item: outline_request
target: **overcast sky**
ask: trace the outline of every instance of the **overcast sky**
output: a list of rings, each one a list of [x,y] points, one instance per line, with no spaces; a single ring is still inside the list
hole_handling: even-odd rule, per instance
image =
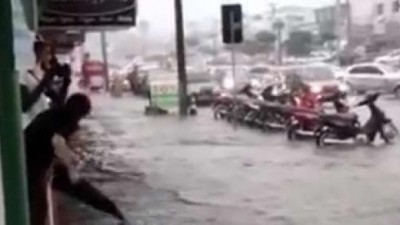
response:
[[[336,0],[182,0],[187,34],[191,27],[187,25],[192,23],[190,22],[203,23],[202,29],[204,26],[204,21],[208,21],[208,25],[205,29],[212,29],[210,23],[215,19],[220,18],[220,5],[226,3],[241,3],[245,14],[257,14],[267,11],[272,3],[278,6],[288,6],[317,7],[335,4]],[[138,21],[146,20],[150,22],[147,40],[156,40],[168,43],[173,43],[175,30],[174,27],[174,0],[138,0]],[[133,49],[132,43],[142,43],[134,39],[130,32],[122,31],[124,32],[110,33],[108,40],[110,49],[118,55],[124,55]],[[93,35],[86,43],[86,47],[96,56],[100,56],[99,41],[98,33]],[[153,42],[150,47],[158,48],[158,46],[155,47]],[[138,29],[138,25],[137,27],[132,30]]]
[[[243,11],[246,13],[259,13],[267,10],[270,4],[275,2],[278,6],[293,5],[308,7],[317,7],[331,4],[335,4],[335,0],[182,0],[183,2],[185,17],[185,22],[194,21],[201,21],[205,19],[219,18],[220,10],[220,5],[224,3],[241,3],[243,7]],[[165,31],[173,29],[174,9],[174,0],[138,0],[139,12],[139,16],[138,20],[142,20],[144,19],[150,21],[151,25],[150,30],[155,31]]]

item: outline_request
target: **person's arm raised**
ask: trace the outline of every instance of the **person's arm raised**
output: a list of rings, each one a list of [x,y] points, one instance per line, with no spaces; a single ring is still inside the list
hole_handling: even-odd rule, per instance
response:
[[[20,84],[21,100],[22,106],[22,110],[24,113],[30,110],[33,105],[38,101],[40,97],[51,82],[53,80],[54,74],[52,70],[46,72],[44,77],[40,82],[34,89],[33,91],[29,91],[28,87],[24,84]]]

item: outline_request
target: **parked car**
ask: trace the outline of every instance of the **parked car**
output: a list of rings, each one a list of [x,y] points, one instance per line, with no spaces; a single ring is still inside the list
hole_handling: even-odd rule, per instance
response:
[[[385,64],[389,65],[396,66],[400,65],[400,49],[396,49],[385,55],[381,56],[375,58],[374,62],[376,63]]]
[[[369,91],[378,91],[384,93],[389,93],[394,94],[398,97],[400,97],[400,71],[393,67],[392,66],[374,63],[367,63],[363,64],[360,64],[349,67],[345,76],[341,79],[348,84],[352,91],[356,92],[361,93]]]
[[[205,105],[209,105],[213,102],[214,98],[218,93],[219,89],[217,83],[212,79],[210,74],[208,72],[204,71],[188,71],[187,75],[188,83],[188,92],[189,96],[194,97],[196,101],[197,105],[203,106]]]
[[[305,85],[309,87],[311,91],[322,96],[340,93],[341,94],[346,95],[348,91],[348,86],[344,83],[338,80],[335,76],[335,71],[330,67],[322,65],[305,65],[303,66],[295,66],[283,69],[282,73],[284,77],[283,79],[288,89],[293,90],[297,89],[301,85]]]

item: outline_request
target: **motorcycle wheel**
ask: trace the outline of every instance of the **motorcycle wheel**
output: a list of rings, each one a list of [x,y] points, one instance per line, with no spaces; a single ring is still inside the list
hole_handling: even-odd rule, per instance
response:
[[[297,139],[297,132],[299,128],[299,127],[300,126],[296,125],[290,124],[292,125],[289,125],[287,132],[287,137],[289,141],[292,141]]]
[[[219,120],[221,117],[221,116],[218,111],[214,111],[214,118],[215,120]]]
[[[254,127],[256,124],[255,120],[257,119],[259,112],[258,112],[254,110],[254,111],[249,112],[245,119],[246,125],[251,126],[249,127]]]
[[[391,141],[395,139],[397,138],[395,137],[399,137],[399,131],[395,124],[392,123],[394,122],[391,122],[387,124],[384,130],[384,131],[386,135],[389,139]]]
[[[220,109],[223,107],[219,106],[215,106],[213,109],[214,113],[214,118],[215,120],[219,120],[221,118]]]
[[[259,115],[255,118],[254,122],[256,127],[261,129],[264,130],[264,127],[263,126],[265,122],[265,117],[263,113],[259,113]]]
[[[320,131],[320,132],[316,134],[315,141],[317,147],[321,147],[325,146],[326,142],[325,141],[329,135],[329,133],[325,131]]]

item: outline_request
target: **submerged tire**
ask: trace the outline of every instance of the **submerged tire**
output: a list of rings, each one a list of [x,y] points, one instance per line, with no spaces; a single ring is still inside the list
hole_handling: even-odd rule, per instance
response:
[[[297,139],[297,134],[298,126],[294,125],[290,125],[288,128],[287,133],[287,137],[289,141],[292,141]]]
[[[325,146],[326,142],[325,144],[325,141],[327,138],[329,134],[330,133],[324,132],[326,131],[322,131],[318,133],[315,138],[316,138],[315,141],[317,147],[321,147]]]

